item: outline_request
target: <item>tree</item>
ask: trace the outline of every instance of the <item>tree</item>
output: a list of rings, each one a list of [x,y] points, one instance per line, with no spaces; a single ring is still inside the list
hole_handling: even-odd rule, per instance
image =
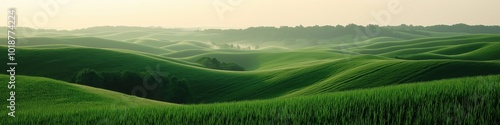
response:
[[[220,63],[216,58],[203,57],[199,59],[196,62],[203,65],[203,66],[208,68],[217,69],[219,67]]]
[[[179,78],[173,75],[165,74],[160,74],[154,75],[155,76],[162,80],[156,80],[156,78],[153,78],[153,75],[149,76],[145,72],[123,71],[113,71],[99,72],[95,70],[91,69],[82,69],[75,77],[75,83],[96,87],[102,88],[115,91],[121,92],[127,94],[131,94],[132,90],[136,87],[145,87],[146,98],[177,103],[186,103],[191,97],[191,95],[188,84],[187,79],[183,78]],[[215,61],[220,64],[217,59],[208,58],[207,61],[211,63]],[[150,87],[148,88],[144,85],[152,85],[156,83],[155,87]]]
[[[215,58],[212,58],[210,62],[210,66],[213,68],[217,68],[220,67],[221,63]]]
[[[81,84],[87,85],[95,87],[100,87],[100,88],[104,87],[104,79],[100,73],[92,69],[82,69],[77,75],[75,81],[76,83]]]

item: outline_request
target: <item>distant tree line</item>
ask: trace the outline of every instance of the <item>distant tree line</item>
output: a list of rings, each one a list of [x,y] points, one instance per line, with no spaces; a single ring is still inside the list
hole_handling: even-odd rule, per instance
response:
[[[186,78],[178,78],[177,76],[165,74],[158,74],[154,76],[158,78],[147,77],[148,73],[144,72],[120,71],[107,71],[101,72],[91,69],[84,69],[79,71],[75,77],[73,82],[79,84],[91,86],[119,92],[127,94],[132,94],[135,87],[142,87],[146,84],[149,85],[156,85],[146,89],[142,89],[147,93],[141,93],[145,95],[136,95],[143,97],[156,100],[178,103],[187,103],[191,97],[188,83]],[[160,79],[161,82],[159,82],[155,79]]]
[[[234,63],[228,63],[222,62],[218,60],[215,58],[205,57],[201,57],[203,58],[199,58],[196,62],[204,66],[205,67],[213,69],[226,70],[239,71],[243,71],[246,70],[242,67]]]
[[[404,24],[397,26],[381,26],[369,24],[365,26],[353,24],[342,26],[344,25],[329,26],[331,25],[323,26],[311,26],[305,27],[301,25],[293,27],[286,26],[276,27],[252,27],[245,29],[207,29],[202,32],[215,33],[220,34],[219,37],[212,38],[212,41],[228,42],[237,41],[251,41],[255,42],[262,41],[260,42],[273,41],[282,41],[298,39],[306,39],[310,41],[330,39],[341,36],[352,35],[356,35],[359,31],[365,32],[365,29],[376,29],[380,30],[378,36],[382,36],[406,39],[411,38],[407,36],[403,35],[397,32],[407,32],[415,34],[431,35],[420,30],[442,32],[458,32],[471,33],[492,34],[496,34],[500,33],[500,26],[472,25],[461,24],[449,25],[420,26],[408,25]]]

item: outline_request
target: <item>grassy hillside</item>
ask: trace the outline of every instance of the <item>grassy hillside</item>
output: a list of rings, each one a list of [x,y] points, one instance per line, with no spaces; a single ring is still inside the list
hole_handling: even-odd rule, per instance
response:
[[[249,58],[253,55],[261,68],[253,71],[224,71],[203,68],[193,63],[152,55],[147,55],[130,51],[123,51],[74,47],[72,48],[53,48],[49,49],[31,48],[18,48],[17,58],[19,58],[18,64],[22,64],[22,68],[18,69],[18,74],[25,75],[47,77],[67,81],[71,81],[79,71],[86,68],[101,71],[117,71],[126,70],[138,72],[147,72],[147,67],[154,69],[159,65],[160,72],[170,73],[181,78],[186,78],[194,95],[192,103],[250,100],[255,99],[266,99],[285,96],[298,96],[375,87],[413,82],[468,76],[500,74],[500,66],[499,62],[442,60],[417,61],[399,60],[375,56],[362,55],[358,56],[343,56],[339,54],[328,52],[308,52],[304,51],[275,53],[251,53],[246,57],[238,54],[233,57]]]
[[[101,110],[107,110],[112,111],[119,109],[138,107],[159,106],[177,106],[177,104],[162,102],[135,97],[107,90],[89,87],[41,77],[36,77],[16,75],[16,86],[15,90],[16,96],[16,121],[22,121],[22,123],[28,123],[39,118],[47,118],[53,116],[65,115],[71,113]],[[4,83],[8,82],[8,76],[2,74],[0,77],[0,81]],[[1,118],[2,123],[9,123],[10,118],[6,118],[7,115],[3,115]],[[1,92],[8,92],[7,87],[0,87]],[[7,108],[2,108],[0,112],[9,112]]]
[[[72,45],[88,47],[101,48],[107,48],[120,49],[129,50],[154,54],[160,54],[172,52],[171,50],[154,47],[143,45],[124,42],[98,38],[92,37],[71,37],[68,36],[64,37],[38,37],[20,38],[17,40],[18,46],[27,46],[48,45],[52,45],[56,44],[61,45]],[[3,42],[2,46],[3,45],[8,42]]]
[[[169,45],[161,47],[162,48],[172,50],[178,51],[185,50],[195,50],[206,49],[210,49],[208,48],[201,47],[190,43],[179,42],[181,43],[172,44],[174,45]]]
[[[73,123],[92,124],[183,124],[191,123],[218,124],[324,124],[328,123],[351,124],[365,124],[369,123],[386,124],[392,123],[399,124],[500,124],[500,100],[496,97],[500,96],[500,76],[495,76],[487,76],[453,79],[375,88],[299,97],[252,101],[194,105],[175,105],[140,99],[103,90],[86,87],[44,78],[20,76],[19,86],[34,86],[32,87],[20,87],[17,91],[24,94],[18,94],[19,102],[18,117],[8,119],[4,116],[0,117],[4,123],[11,124],[69,124]],[[7,75],[0,75],[2,82],[6,82]],[[55,110],[68,106],[72,107],[65,110]],[[30,98],[30,100],[23,100],[23,98]],[[31,111],[44,111],[34,113]],[[80,102],[85,99],[85,103]]]
[[[359,36],[352,30],[365,26],[349,25],[345,26],[303,27],[262,27],[227,30],[193,30],[131,27],[97,27],[70,31],[36,30],[29,37],[19,31],[16,50],[17,100],[18,116],[15,120],[0,116],[0,123],[14,124],[188,124],[358,124],[500,124],[500,82],[500,34],[475,34],[469,33],[495,33],[500,27],[492,27],[486,31],[474,31],[465,29],[449,30],[445,26],[417,27],[412,26],[382,27],[378,37]],[[131,96],[133,88],[137,86],[147,88],[147,98],[183,103],[179,104],[154,101]],[[224,67],[218,62],[232,63],[244,67],[246,71],[232,71],[212,69],[206,67]],[[219,61],[207,60],[198,65],[197,60],[204,57],[215,58]],[[147,87],[150,82],[163,82],[160,87]],[[0,76],[0,81],[6,83],[8,77],[4,71]],[[0,55],[7,55],[7,51],[0,51]],[[5,41],[0,50],[6,50]],[[1,62],[7,62],[7,58],[2,58]],[[1,87],[2,92],[8,89]],[[3,107],[0,111],[7,112]],[[122,93],[107,91],[114,90]],[[83,86],[74,83],[89,85]]]

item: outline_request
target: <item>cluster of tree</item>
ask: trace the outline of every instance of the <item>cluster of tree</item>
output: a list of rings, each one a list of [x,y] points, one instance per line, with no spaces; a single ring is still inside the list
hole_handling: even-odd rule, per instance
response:
[[[213,38],[212,42],[213,41],[227,42],[236,41],[240,41],[244,40],[249,41],[284,41],[294,39],[328,39],[340,36],[347,35],[355,33],[354,27],[363,27],[356,25],[353,24],[345,26],[340,25],[334,26],[315,26],[309,27],[299,26],[291,27],[287,26],[275,27],[252,27],[245,29],[229,29],[225,30],[217,29],[208,29],[203,31],[205,32],[216,33],[220,34],[220,37]]]
[[[178,103],[187,103],[192,96],[189,90],[189,86],[187,80],[184,78],[180,79],[173,75],[156,73],[144,72],[120,71],[107,71],[101,72],[91,69],[82,69],[74,78],[74,83],[81,84],[96,87],[119,92],[147,98],[157,100]]]
[[[496,26],[478,25],[469,25],[461,23],[460,24],[448,25],[443,25],[423,26],[419,26],[402,24],[398,26],[387,26],[387,28],[390,28],[396,30],[424,30],[428,31],[445,32],[455,32],[474,33],[479,33],[496,34],[500,33],[500,26]]]
[[[234,63],[227,63],[218,61],[216,58],[204,57],[201,58],[196,61],[196,62],[203,65],[205,67],[213,69],[226,70],[239,71],[243,71],[246,70],[242,67]]]

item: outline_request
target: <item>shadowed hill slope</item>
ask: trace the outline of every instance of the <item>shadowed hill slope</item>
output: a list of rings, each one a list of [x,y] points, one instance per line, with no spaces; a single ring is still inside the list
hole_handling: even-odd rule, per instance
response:
[[[70,48],[56,48],[52,49],[26,48],[21,47],[16,54],[20,67],[17,71],[19,75],[41,76],[66,81],[71,81],[78,71],[86,68],[101,71],[119,71],[124,69],[139,72],[146,72],[148,67],[155,69],[157,65],[160,72],[170,73],[181,78],[187,78],[194,96],[192,103],[248,100],[253,99],[265,99],[286,96],[297,96],[374,87],[413,82],[469,76],[496,74],[500,74],[500,65],[493,61],[467,61],[439,60],[417,61],[399,60],[375,56],[363,55],[344,58],[337,58],[333,55],[321,55],[313,61],[309,60],[302,63],[292,62],[288,63],[283,61],[303,56],[300,52],[278,53],[274,58],[271,53],[267,58],[269,64],[260,64],[269,67],[264,70],[246,71],[241,72],[231,71],[225,71],[202,68],[198,65],[158,56],[141,54],[130,51],[123,51],[74,47]],[[282,68],[278,65],[287,65]]]
[[[499,100],[500,78],[497,74],[496,76],[488,76],[461,78],[383,87],[300,97],[224,103],[193,105],[175,105],[127,96],[103,90],[80,86],[44,78],[19,76],[21,79],[19,85],[32,86],[20,88],[19,103],[18,116],[13,118],[0,117],[2,123],[13,124],[69,124],[76,123],[99,124],[118,124],[122,123],[141,124],[152,124],[160,122],[166,124],[180,124],[188,122],[211,124],[238,124],[247,123],[256,124],[260,123],[273,124],[327,124],[332,122],[349,124],[370,123],[376,122],[381,124],[389,122],[402,124],[409,123],[436,124],[463,124],[473,122],[479,124],[497,124],[500,110]],[[0,81],[5,82],[7,75],[0,75]],[[0,110],[6,112],[7,107]],[[68,108],[65,110],[56,110],[61,108]],[[73,118],[76,116],[84,116],[86,117]],[[410,112],[412,117],[407,117]],[[33,100],[22,100],[29,98]],[[7,89],[3,87],[0,90]]]
[[[102,48],[107,48],[120,49],[129,50],[154,54],[159,54],[172,52],[171,50],[158,48],[149,46],[131,43],[111,40],[92,37],[58,37],[54,38],[44,37],[31,37],[29,38],[18,38],[17,43],[18,46],[23,46],[46,45],[51,45],[55,44],[64,45],[73,45],[89,47]],[[2,44],[4,46],[6,42]]]

